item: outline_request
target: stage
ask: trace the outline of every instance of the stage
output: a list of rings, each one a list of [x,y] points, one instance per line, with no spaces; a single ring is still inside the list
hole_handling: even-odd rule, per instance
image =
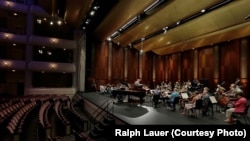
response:
[[[212,117],[211,113],[208,115],[202,116],[202,115],[198,113],[198,117],[197,118],[185,115],[182,115],[183,109],[180,109],[178,103],[176,106],[176,111],[172,111],[168,110],[166,106],[162,104],[161,104],[156,108],[153,107],[150,96],[145,96],[144,99],[145,102],[141,105],[140,103],[129,103],[126,96],[123,101],[118,101],[118,100],[111,97],[106,94],[102,94],[99,92],[84,92],[82,93],[77,93],[81,96],[96,104],[96,105],[100,105],[106,101],[108,100],[112,100],[115,102],[114,105],[114,115],[127,123],[131,125],[231,125],[225,122],[224,123],[225,116],[226,115],[215,111],[215,107],[214,110],[214,114]]]

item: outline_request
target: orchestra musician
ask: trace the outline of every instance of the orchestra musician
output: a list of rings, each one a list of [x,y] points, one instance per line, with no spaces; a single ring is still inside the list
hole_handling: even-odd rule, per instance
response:
[[[216,97],[219,104],[219,105],[224,106],[226,106],[228,102],[228,96],[227,98],[224,94],[225,92],[225,88],[218,84],[217,87],[215,94]]]
[[[238,78],[235,82],[230,84],[229,89],[227,92],[223,92],[223,90],[220,96],[219,95],[218,103],[222,106],[224,107],[224,111],[222,111],[222,113],[227,110],[227,109],[232,107],[232,103],[235,99],[236,95],[236,90],[241,90],[238,86],[237,84],[239,83],[239,79]]]
[[[175,98],[179,98],[180,96],[178,90],[177,92],[177,88],[174,88],[173,92],[169,95],[167,95],[167,102],[166,100],[167,105],[170,109],[171,111],[175,111],[176,110],[175,107]]]
[[[182,113],[184,116],[187,112],[187,111],[195,107],[196,101],[196,100],[201,99],[202,95],[198,92],[200,91],[195,91],[191,98],[193,99],[189,100],[187,100],[189,101],[185,103],[184,107],[184,111]],[[192,114],[194,114],[193,112]]]
[[[233,122],[232,116],[231,118],[233,112],[241,113],[244,112],[247,105],[247,99],[244,97],[243,92],[241,89],[236,89],[235,92],[236,97],[236,101],[235,101],[232,103],[233,105],[234,106],[226,110],[226,119],[223,121],[228,122]]]
[[[154,103],[154,106],[156,109],[159,102],[160,96],[161,98],[161,92],[160,87],[158,84],[155,89],[156,90],[151,91],[153,92],[153,99],[152,99]]]
[[[134,83],[134,88],[137,89],[142,89],[143,88],[143,84],[141,83],[141,79],[138,78]]]

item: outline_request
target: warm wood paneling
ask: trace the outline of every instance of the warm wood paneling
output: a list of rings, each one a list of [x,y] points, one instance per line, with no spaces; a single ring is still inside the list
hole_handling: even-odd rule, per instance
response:
[[[185,82],[189,80],[192,81],[194,78],[194,50],[189,50],[191,51],[188,51],[184,53],[182,53],[181,62],[181,77],[182,81],[186,81]]]
[[[130,49],[128,49],[128,73],[127,82],[132,83],[138,78],[139,78],[139,58],[138,54],[139,55],[138,51],[132,48]]]
[[[157,56],[156,54],[155,59],[155,81],[158,85],[159,84],[163,81],[165,81],[165,67],[164,69],[165,65],[165,56]]]
[[[229,89],[229,86],[230,84],[235,82],[237,78],[240,78],[240,44],[239,40],[233,40],[235,41],[230,41],[222,43],[218,46],[220,46],[220,61],[219,65],[220,73],[220,77],[222,81],[225,81],[225,85],[226,89]]]
[[[94,60],[94,64],[92,64],[93,66],[94,71],[93,73],[96,80],[105,79],[105,81],[108,77],[108,49],[109,51],[108,43],[104,42],[100,43],[98,43],[95,48],[94,53],[94,58],[93,56]]]
[[[113,81],[118,80],[123,80],[124,78],[124,48],[117,46],[113,46],[112,49],[112,79]]]
[[[213,84],[214,76],[214,51],[212,47],[208,48],[203,48],[199,50],[198,57],[198,76],[199,80],[203,80],[206,79],[209,83],[208,82],[208,87],[212,88],[212,87],[216,86]]]
[[[145,83],[143,84],[150,85],[150,83],[152,80],[153,64],[153,55],[150,51],[149,53],[146,53],[142,55],[142,81]]]
[[[171,54],[173,55],[169,55],[168,64],[168,80],[169,78],[168,82],[169,81],[175,82],[178,81],[178,75],[179,63],[178,65],[179,59],[179,54]]]

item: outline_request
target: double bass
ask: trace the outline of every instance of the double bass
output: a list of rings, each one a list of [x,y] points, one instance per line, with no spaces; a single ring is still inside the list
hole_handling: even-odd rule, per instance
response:
[[[224,85],[225,82],[223,81],[222,83],[217,85],[216,94],[218,94],[218,103],[222,106],[226,106],[230,100],[229,97],[228,97],[224,95],[225,91],[224,93],[225,89],[225,88],[221,86]]]

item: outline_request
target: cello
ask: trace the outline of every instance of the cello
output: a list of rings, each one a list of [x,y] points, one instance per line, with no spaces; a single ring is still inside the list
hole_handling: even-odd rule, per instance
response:
[[[229,97],[228,98],[225,94],[224,96],[225,93],[224,90],[225,92],[225,88],[221,86],[224,85],[225,82],[223,81],[222,83],[217,85],[216,95],[217,93],[218,95],[218,103],[222,106],[226,106],[230,100]],[[228,92],[229,91],[226,92],[227,94]]]

